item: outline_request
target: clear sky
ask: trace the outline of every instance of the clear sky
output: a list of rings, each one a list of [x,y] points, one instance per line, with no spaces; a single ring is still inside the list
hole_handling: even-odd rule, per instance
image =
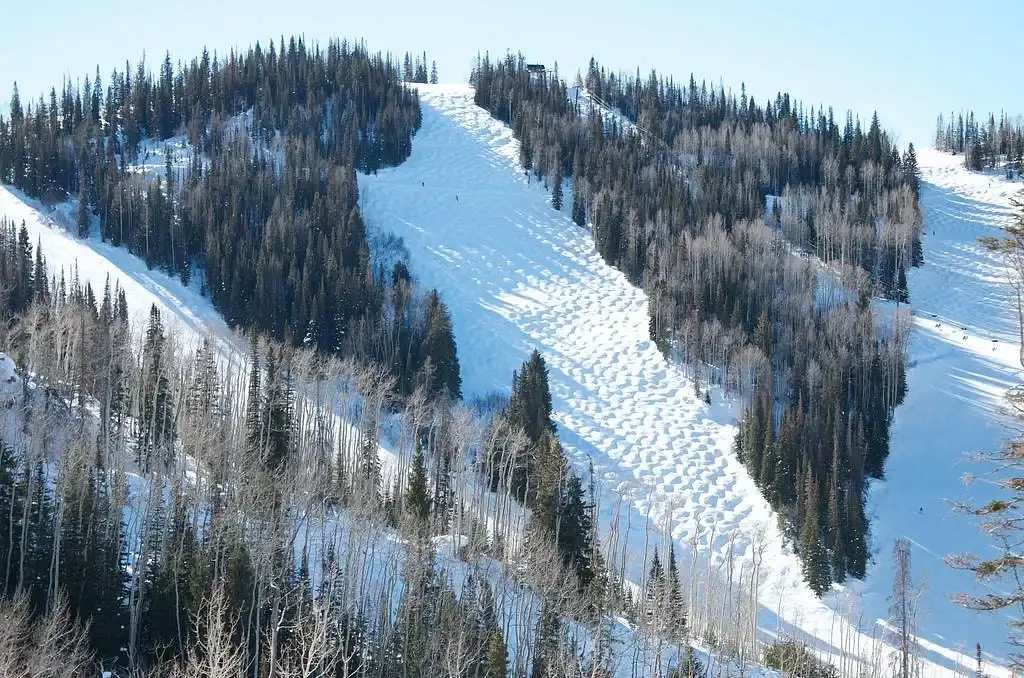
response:
[[[690,75],[738,90],[742,82],[760,104],[782,88],[808,104],[826,103],[840,112],[850,109],[868,119],[874,109],[901,145],[931,143],[937,113],[963,108],[1024,114],[1024,0],[774,0],[645,0],[573,2],[522,0],[499,3],[397,0],[352,2],[348,0],[189,0],[131,3],[84,3],[80,1],[30,0],[0,11],[6,26],[0,45],[0,103],[6,113],[11,84],[17,80],[24,101],[68,76],[79,78],[99,67],[106,83],[111,69],[144,54],[155,69],[166,50],[175,58],[192,58],[205,46],[219,52],[297,33],[321,42],[331,37],[364,38],[371,50],[423,53],[437,62],[442,81],[466,81],[476,52],[522,51],[529,60],[558,66],[569,79],[593,56],[608,67],[646,73],[652,68],[685,81]]]

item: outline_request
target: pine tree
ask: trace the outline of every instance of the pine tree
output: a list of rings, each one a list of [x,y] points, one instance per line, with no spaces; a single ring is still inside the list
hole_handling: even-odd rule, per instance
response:
[[[652,624],[659,623],[664,601],[665,583],[665,574],[657,548],[654,548],[647,579],[646,598],[646,608],[645,612]]]
[[[433,61],[431,65],[430,78],[430,84],[438,84],[438,73],[437,68],[436,61]]]
[[[420,347],[418,364],[422,370],[429,364],[430,368],[427,385],[430,393],[437,394],[446,393],[450,398],[461,398],[461,379],[453,328],[448,310],[441,300],[436,288],[428,294],[426,313],[426,331]]]
[[[533,660],[530,678],[553,678],[556,674],[550,665],[556,657],[560,625],[557,615],[545,600],[541,609],[539,617],[533,645]]]
[[[802,566],[804,578],[810,587],[819,597],[831,588],[830,565],[827,552],[822,541],[820,522],[819,493],[817,485],[809,475],[806,504],[806,513],[801,533],[801,546]]]
[[[278,473],[285,467],[291,454],[293,397],[287,366],[280,364],[274,350],[270,349],[267,354],[266,363],[265,388],[262,420],[266,429],[267,442],[265,462],[267,470]]]
[[[151,308],[143,349],[142,392],[139,420],[142,436],[137,461],[145,468],[149,468],[155,453],[161,450],[173,440],[173,430],[174,414],[169,382],[164,364],[164,348],[165,340],[160,312],[154,303]],[[161,461],[165,463],[169,462],[169,458],[165,457]]]
[[[260,362],[255,333],[250,333],[250,370],[247,393],[246,416],[245,424],[246,428],[247,451],[250,456],[257,459],[262,458],[264,445],[263,414],[263,401],[261,385],[261,375]]]
[[[88,237],[90,230],[90,220],[88,203],[85,182],[81,180],[79,188],[77,212],[77,219],[78,235],[83,238]]]
[[[487,637],[486,653],[484,659],[483,678],[507,678],[509,671],[507,657],[507,647],[500,627],[495,627],[489,633]]]
[[[213,349],[208,340],[204,338],[203,343],[195,357],[195,366],[191,385],[186,403],[192,413],[198,415],[206,415],[217,418],[220,413],[219,392],[219,382]]]
[[[538,443],[545,433],[553,433],[557,430],[551,417],[552,403],[548,382],[548,372],[546,364],[540,353],[535,349],[528,360],[524,363],[520,372],[513,375],[513,386],[507,409],[509,420],[512,425],[522,429],[534,443]]]
[[[563,204],[563,175],[559,166],[553,173],[552,178],[552,194],[551,203],[553,208],[557,211],[561,211]]]
[[[683,598],[679,572],[674,547],[674,542],[670,542],[669,560],[666,577],[668,589],[667,602],[670,607],[670,618],[674,627],[677,631],[683,629],[686,624],[686,610]]]
[[[422,447],[417,439],[415,450],[409,472],[404,507],[413,520],[417,530],[423,529],[429,524],[432,500],[427,480],[427,475]]]

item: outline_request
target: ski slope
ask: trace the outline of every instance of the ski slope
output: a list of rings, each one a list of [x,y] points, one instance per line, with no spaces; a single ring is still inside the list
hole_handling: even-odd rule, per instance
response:
[[[965,486],[964,474],[981,474],[992,468],[971,459],[971,455],[997,448],[1011,432],[999,411],[1007,387],[1020,382],[1019,342],[1011,292],[1001,261],[977,242],[979,237],[1000,235],[1000,229],[1013,222],[1010,198],[1022,188],[1020,182],[1009,182],[1002,175],[967,172],[962,166],[962,157],[925,149],[920,153],[924,267],[910,271],[908,278],[914,323],[910,346],[909,391],[904,404],[896,412],[891,434],[891,453],[885,468],[886,481],[875,483],[869,494],[874,547],[879,551],[860,592],[865,609],[884,617],[892,579],[891,546],[897,536],[910,539],[913,576],[925,583],[920,621],[921,643],[935,655],[955,656],[958,647],[973,658],[976,643],[999,656],[1006,656],[1006,619],[1000,615],[969,612],[950,603],[950,596],[957,592],[986,593],[968,574],[952,570],[943,561],[948,554],[969,551],[986,557],[993,553],[972,519],[954,512],[953,502],[981,503],[993,495],[994,487],[989,478]]]
[[[711,407],[695,397],[693,383],[665,360],[648,338],[647,297],[598,256],[587,231],[552,209],[546,189],[526,177],[518,164],[518,145],[511,130],[474,105],[470,86],[419,86],[424,123],[414,139],[412,156],[401,166],[360,178],[361,208],[370,226],[399,234],[412,254],[412,268],[424,285],[439,288],[450,307],[463,371],[463,390],[470,397],[508,388],[512,374],[535,346],[546,357],[559,436],[583,474],[593,464],[601,508],[602,535],[615,523],[621,536],[629,523],[626,572],[635,582],[642,580],[644,552],[658,542],[657,530],[668,531],[685,563],[696,543],[699,556],[719,567],[735,554],[734,577],[739,581],[757,551],[762,556],[759,625],[763,636],[815,637],[828,653],[838,654],[840,640],[855,637],[865,649],[870,644],[874,617],[858,609],[849,616],[867,629],[858,637],[850,622],[832,611],[848,605],[848,596],[834,594],[818,601],[803,582],[799,562],[783,539],[769,506],[730,449],[735,430],[735,412],[718,392]]]
[[[869,506],[874,556],[866,581],[849,583],[819,602],[803,584],[799,562],[776,528],[774,515],[731,451],[736,411],[718,391],[711,407],[695,397],[692,382],[664,359],[649,340],[646,296],[597,256],[588,233],[551,208],[548,190],[525,177],[518,164],[518,145],[509,129],[472,104],[472,89],[462,86],[420,86],[424,124],[413,140],[413,154],[402,166],[359,178],[362,209],[372,229],[399,234],[412,254],[411,268],[422,284],[440,289],[452,311],[467,397],[508,390],[512,373],[536,346],[548,360],[558,433],[582,473],[593,463],[604,535],[614,522],[627,540],[627,576],[641,580],[645,551],[658,542],[657,532],[669,532],[684,563],[695,543],[700,557],[719,567],[734,553],[737,572],[758,553],[762,557],[759,625],[763,637],[811,635],[829,652],[859,627],[862,648],[881,632],[892,576],[889,552],[896,536],[911,540],[914,577],[925,582],[919,626],[930,675],[948,674],[960,663],[970,664],[975,642],[998,657],[1006,654],[1004,618],[961,610],[948,600],[957,591],[978,591],[970,577],[945,566],[944,555],[965,550],[986,554],[987,542],[969,519],[953,514],[950,500],[982,501],[993,493],[990,481],[964,486],[962,475],[985,469],[966,458],[971,453],[996,448],[1009,432],[998,410],[1007,387],[1019,381],[1020,368],[1014,320],[1001,263],[977,243],[978,236],[995,234],[1013,218],[1008,201],[1019,186],[995,175],[966,172],[957,156],[921,151],[925,267],[910,272],[909,285],[916,320],[910,347],[909,394],[896,413],[885,480],[871,485]],[[221,350],[243,365],[248,352],[205,297],[119,248],[74,235],[73,202],[50,211],[8,187],[0,186],[0,215],[24,224],[46,255],[50,273],[74,270],[100,294],[107,277],[124,287],[131,312],[141,321],[154,303],[187,345],[212,336]],[[141,171],[155,175],[167,162],[155,146]],[[186,149],[174,150],[173,166],[184,165]]]

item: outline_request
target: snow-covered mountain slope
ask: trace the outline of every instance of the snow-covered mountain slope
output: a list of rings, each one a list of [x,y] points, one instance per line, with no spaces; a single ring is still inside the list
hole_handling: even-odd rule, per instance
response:
[[[162,321],[185,350],[194,350],[205,339],[210,340],[216,351],[223,372],[246,380],[248,373],[249,348],[245,338],[233,332],[208,298],[201,295],[196,285],[186,286],[177,278],[156,269],[149,269],[143,260],[124,249],[100,241],[95,232],[89,238],[79,238],[75,233],[76,202],[72,200],[49,209],[10,186],[0,185],[0,217],[14,222],[18,228],[24,222],[33,245],[38,243],[46,259],[50,277],[63,273],[68,281],[75,274],[83,284],[90,282],[96,295],[101,295],[108,279],[112,289],[117,283],[124,290],[136,338],[141,341],[151,306],[155,304],[161,313]],[[181,146],[181,139],[175,137],[175,143],[142,145],[150,151],[150,160],[166,148],[172,149],[173,167],[183,168],[187,165],[188,149]],[[396,456],[389,441],[385,439],[379,449],[383,472],[386,478],[397,469]],[[135,171],[157,176],[156,163],[147,166],[144,155]],[[335,424],[352,428],[358,424],[345,418],[349,414],[337,411]]]
[[[598,483],[603,535],[614,523],[627,540],[627,576],[640,581],[645,549],[659,542],[646,531],[668,529],[686,563],[691,543],[724,574],[730,551],[735,557],[733,576],[738,581],[750,581],[748,566],[757,553],[761,559],[760,626],[763,635],[814,636],[833,655],[854,642],[870,647],[877,611],[835,614],[847,601],[836,594],[818,601],[802,581],[799,561],[785,543],[772,512],[730,448],[735,432],[735,413],[717,392],[712,407],[695,397],[692,382],[664,359],[648,338],[647,298],[598,256],[587,231],[552,209],[545,189],[530,182],[518,165],[518,145],[510,130],[473,104],[473,90],[466,86],[420,86],[424,124],[413,140],[413,154],[402,166],[360,179],[361,207],[370,225],[402,235],[412,255],[412,267],[425,285],[439,287],[451,309],[462,364],[464,391],[469,397],[508,387],[511,374],[535,346],[547,358],[558,432],[582,472],[592,462]],[[867,629],[859,637],[853,628],[855,623]]]
[[[953,654],[959,646],[971,657],[977,642],[996,655],[1005,656],[1006,618],[998,614],[979,614],[954,606],[949,597],[957,592],[985,593],[968,574],[952,570],[943,560],[948,554],[969,551],[985,556],[994,553],[973,520],[953,511],[953,501],[982,502],[993,494],[994,486],[987,478],[965,487],[963,475],[984,473],[992,468],[971,459],[971,455],[998,448],[1011,432],[999,412],[1006,389],[1020,380],[1019,346],[1013,301],[1001,261],[978,242],[979,237],[1000,235],[1000,229],[1013,221],[1010,198],[1022,185],[997,175],[973,173],[962,168],[962,157],[927,150],[920,152],[924,266],[909,273],[909,287],[915,322],[910,345],[909,391],[905,403],[896,411],[884,481],[871,487],[869,508],[875,547],[879,550],[862,592],[864,608],[877,617],[885,616],[892,578],[891,545],[898,536],[911,540],[914,575],[925,582],[920,623],[922,641],[933,651],[940,647]]]
[[[59,275],[62,270],[69,281],[75,269],[81,283],[90,282],[96,294],[101,295],[108,276],[111,286],[118,282],[125,293],[131,315],[136,323],[144,323],[152,304],[156,304],[166,323],[178,329],[183,340],[199,342],[204,336],[230,338],[231,332],[210,301],[191,288],[184,286],[179,280],[160,271],[148,269],[143,260],[122,249],[100,241],[95,237],[80,239],[74,235],[74,204],[70,202],[48,209],[11,186],[0,185],[0,216],[14,222],[18,228],[24,222],[33,245],[39,243],[46,258],[49,275]],[[139,170],[149,172],[148,167]]]
[[[546,189],[529,181],[518,165],[518,146],[509,129],[472,104],[472,90],[465,86],[420,86],[424,118],[409,160],[399,167],[360,178],[362,208],[371,227],[401,235],[412,254],[412,269],[424,284],[440,288],[452,311],[468,397],[507,389],[512,373],[535,346],[548,359],[559,434],[582,472],[593,461],[601,506],[602,535],[614,526],[626,541],[627,576],[640,581],[645,550],[658,542],[657,531],[670,532],[684,563],[691,543],[724,574],[730,552],[736,556],[734,579],[749,581],[749,562],[760,555],[759,625],[763,636],[809,634],[834,655],[856,643],[867,652],[886,615],[892,578],[891,540],[902,535],[913,541],[914,574],[927,582],[919,624],[931,675],[947,673],[970,658],[976,641],[998,656],[1004,654],[1005,619],[963,611],[948,601],[952,592],[975,589],[969,576],[949,570],[942,557],[966,549],[986,554],[987,542],[970,520],[953,514],[948,499],[984,500],[993,489],[986,481],[964,488],[960,476],[979,469],[965,455],[997,447],[1008,432],[997,411],[1006,388],[1020,377],[1013,315],[999,261],[977,244],[977,236],[994,234],[1010,220],[1009,198],[1020,185],[961,169],[959,157],[921,152],[925,266],[912,272],[908,284],[917,319],[910,349],[909,396],[896,415],[885,481],[872,485],[870,500],[875,557],[866,580],[817,600],[802,582],[799,563],[777,529],[772,512],[730,450],[736,411],[717,391],[710,407],[695,397],[691,381],[665,361],[648,339],[646,297],[596,255],[589,234],[552,209]],[[73,203],[50,210],[8,188],[0,186],[0,215],[27,225],[32,242],[40,241],[51,272],[74,268],[100,292],[108,275],[125,289],[130,308],[141,320],[154,302],[187,343],[212,335],[224,353],[244,363],[247,346],[232,333],[206,298],[119,248],[73,236]],[[155,147],[143,171],[157,175],[166,160]],[[183,165],[187,150],[173,148],[172,165]]]

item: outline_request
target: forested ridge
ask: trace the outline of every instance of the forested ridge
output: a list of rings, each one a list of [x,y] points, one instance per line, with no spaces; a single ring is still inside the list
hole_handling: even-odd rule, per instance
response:
[[[167,55],[154,76],[143,61],[111,74],[105,89],[99,71],[80,88],[70,83],[24,106],[15,85],[9,118],[0,120],[0,180],[46,201],[78,195],[80,235],[86,235],[97,218],[102,239],[144,258],[147,264],[179,275],[185,283],[198,273],[204,291],[232,326],[257,329],[276,339],[389,365],[406,395],[418,380],[429,380],[434,391],[459,396],[460,380],[448,313],[439,297],[416,289],[405,263],[397,262],[392,270],[374,269],[359,206],[355,171],[370,172],[405,160],[421,118],[417,98],[403,86],[403,78],[426,80],[425,57],[407,58],[405,71],[388,56],[370,54],[364,46],[332,41],[324,51],[297,38],[279,42],[219,58],[208,53],[175,67]],[[182,171],[170,167],[153,182],[133,169],[142,139],[165,139],[184,133],[193,147],[191,166]]]
[[[602,616],[616,610],[635,623],[633,664],[653,674],[672,668],[680,676],[702,675],[688,648],[691,624],[674,547],[652,546],[650,571],[642,593],[631,595],[601,547],[583,479],[571,472],[553,424],[545,361],[536,351],[512,377],[511,395],[485,415],[418,384],[399,420],[397,467],[386,470],[377,449],[391,399],[401,392],[386,367],[251,336],[248,363],[218,367],[216,342],[185,346],[153,306],[143,326],[132,326],[126,297],[115,283],[97,292],[74,271],[50,271],[44,252],[30,243],[25,225],[0,222],[0,338],[8,353],[0,357],[0,597],[0,668],[13,676],[92,675],[101,667],[143,676],[361,676],[579,677],[613,675],[612,631]],[[696,617],[733,651],[757,640],[728,625],[750,604],[737,593],[734,612]],[[437,567],[438,549],[453,543],[447,567]],[[53,646],[35,658],[37,642]],[[611,540],[606,553],[625,547]]]
[[[658,672],[699,673],[687,646],[693,634],[743,657],[753,647],[757,592],[729,592],[722,602],[681,572],[672,543],[645,544],[644,580],[636,591],[623,582],[626,539],[613,532],[599,540],[593,491],[569,464],[552,420],[545,359],[536,351],[511,378],[510,396],[489,407],[460,404],[461,382],[450,316],[437,291],[420,290],[405,260],[376,265],[358,205],[356,175],[403,162],[420,123],[419,103],[401,81],[437,82],[425,54],[398,61],[335,41],[322,50],[295,39],[175,65],[167,57],[153,77],[144,62],[113,73],[104,89],[100,74],[24,106],[16,89],[8,118],[0,118],[0,179],[47,203],[77,195],[80,236],[98,224],[100,237],[203,289],[230,324],[252,337],[246,374],[221,373],[211,343],[194,350],[179,345],[154,306],[144,327],[130,326],[127,301],[115,285],[98,292],[72,272],[50,271],[22,225],[0,223],[0,334],[19,367],[23,392],[5,404],[19,417],[0,442],[0,564],[4,564],[0,616],[36,625],[92,621],[77,658],[159,675],[548,676],[611,675],[605,612],[625,613],[644,642],[654,644]],[[906,268],[921,262],[914,148],[900,154],[874,119],[866,132],[849,116],[841,128],[829,112],[808,112],[784,94],[763,107],[713,88],[606,74],[595,62],[584,79],[587,90],[641,127],[639,135],[601,119],[600,111],[570,100],[558,76],[529,74],[522,59],[481,60],[473,74],[477,102],[514,128],[525,168],[549,184],[556,210],[567,178],[575,223],[591,226],[601,255],[648,292],[651,336],[663,352],[690,366],[702,395],[716,382],[742,393],[747,402],[735,448],[799,547],[808,581],[819,594],[835,579],[863,575],[867,562],[866,478],[882,475],[890,416],[905,392],[902,316],[881,323],[871,311],[871,294],[906,301]],[[140,147],[179,135],[192,146],[192,165],[150,178],[136,169]],[[384,422],[401,403],[397,468],[385,468],[378,453]],[[819,269],[794,248],[830,263],[847,292],[822,295]],[[438,537],[459,545],[460,573],[434,567]],[[322,534],[339,528],[349,542],[321,549],[310,544],[310,519]],[[512,565],[498,576],[477,570],[488,557]],[[404,546],[379,564],[390,534],[399,534]],[[579,649],[580,632],[596,638],[597,648]],[[147,513],[124,519],[129,504]],[[335,417],[355,413],[351,427]]]
[[[456,475],[467,457],[469,410],[451,410],[462,393],[451,319],[437,291],[421,292],[401,256],[386,270],[374,267],[358,206],[355,174],[403,161],[419,121],[418,103],[400,82],[436,80],[436,68],[407,54],[403,68],[344,43],[331,43],[326,54],[294,40],[219,60],[206,55],[176,70],[166,58],[156,79],[141,64],[113,74],[104,94],[99,76],[23,107],[15,90],[9,120],[0,119],[0,178],[47,203],[77,195],[79,235],[86,238],[97,220],[100,238],[202,288],[232,325],[251,332],[246,391],[230,390],[242,375],[220,373],[211,343],[194,351],[178,345],[154,306],[144,327],[130,326],[127,299],[115,284],[97,292],[73,271],[48,271],[44,253],[29,241],[26,226],[0,220],[0,308],[6,349],[16,356],[25,388],[6,405],[24,420],[3,428],[2,592],[14,602],[0,611],[17,629],[46,624],[90,625],[64,662],[90,670],[95,661],[143,672],[212,675],[293,675],[303,663],[317,675],[433,675],[455,660],[459,675],[504,676],[515,666],[541,677],[577,662],[566,621],[655,603],[622,598],[622,582],[608,579],[582,478],[571,471],[554,429],[543,358],[536,351],[513,378],[510,401],[485,418],[468,482]],[[537,633],[507,657],[508,610],[499,609],[484,575],[472,572],[463,581],[434,566],[433,537],[471,521],[472,553],[519,558],[519,547],[503,547],[524,529],[517,504],[534,509],[526,531],[530,562],[539,568],[515,614]],[[297,567],[287,533],[312,505],[334,526],[345,519],[386,538],[387,527],[410,537],[404,570],[386,573],[404,593],[396,611],[350,582],[379,576],[356,547],[304,548]],[[191,164],[149,177],[138,171],[140,147],[180,134],[192,145]],[[398,474],[386,474],[378,454],[382,422],[403,401],[409,426],[401,439],[415,449]],[[655,573],[651,592],[671,624],[659,628],[685,647],[679,572]],[[467,512],[466,502],[479,484],[502,508],[494,515]],[[181,480],[190,458],[207,484]],[[343,385],[345,400],[329,402],[325,382]],[[352,431],[332,417],[336,411],[357,412]],[[16,653],[2,656],[19,672],[30,659]],[[45,427],[77,432],[56,441]],[[671,581],[676,597],[661,600]],[[149,486],[129,483],[138,472]]]
[[[531,73],[520,55],[499,60],[480,57],[472,75],[476,102],[510,125],[521,142],[521,164],[551,187],[553,208],[562,209],[564,178],[571,178],[571,216],[578,225],[590,225],[598,252],[650,295],[650,335],[664,352],[692,366],[696,379],[721,383],[742,392],[747,402],[735,448],[791,533],[805,562],[805,576],[816,591],[825,591],[832,580],[864,576],[868,555],[864,492],[866,478],[882,476],[892,411],[902,400],[905,389],[905,325],[899,312],[889,322],[877,322],[869,300],[875,294],[906,302],[906,269],[921,262],[917,164],[912,145],[902,154],[891,144],[876,115],[866,130],[850,115],[839,125],[831,110],[808,110],[784,93],[760,107],[742,91],[739,97],[694,81],[683,87],[652,72],[647,79],[605,73],[595,62],[577,84],[639,126],[639,134],[602,116],[588,98],[571,100],[557,72]],[[792,247],[816,254],[837,269],[848,291],[824,300],[815,263],[791,255]],[[777,196],[772,211],[765,215],[765,197]]]

